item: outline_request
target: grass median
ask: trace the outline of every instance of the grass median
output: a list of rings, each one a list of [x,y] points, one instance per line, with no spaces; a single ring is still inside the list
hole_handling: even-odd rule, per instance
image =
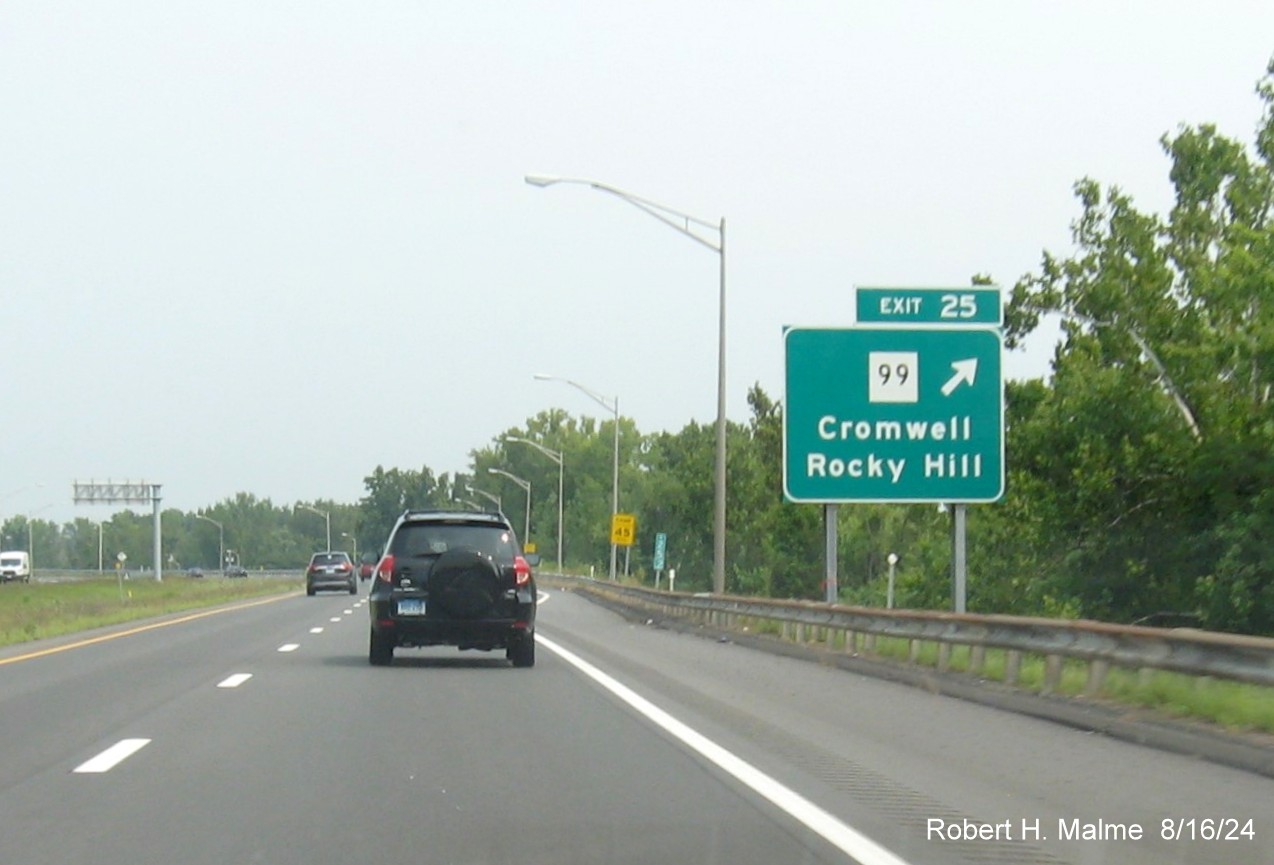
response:
[[[296,591],[303,587],[303,580],[277,577],[250,577],[243,579],[208,578],[200,579],[174,576],[162,581],[135,579],[120,584],[116,579],[89,579],[54,583],[0,584],[0,646],[6,646],[170,614],[213,607],[235,601]]]

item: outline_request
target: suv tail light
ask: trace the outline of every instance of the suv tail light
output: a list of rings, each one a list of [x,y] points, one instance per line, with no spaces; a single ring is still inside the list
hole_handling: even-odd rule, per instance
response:
[[[531,569],[529,565],[523,556],[517,555],[514,560],[515,578],[515,582],[517,586],[525,586],[530,582],[532,574]]]
[[[393,573],[395,564],[395,557],[391,554],[386,554],[380,561],[377,567],[377,578],[385,582],[392,584]]]

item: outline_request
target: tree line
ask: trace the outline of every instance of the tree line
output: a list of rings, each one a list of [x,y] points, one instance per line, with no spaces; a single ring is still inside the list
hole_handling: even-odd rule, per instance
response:
[[[1212,125],[1184,126],[1161,139],[1175,204],[1166,215],[1142,212],[1122,190],[1087,177],[1074,186],[1079,209],[1067,254],[1044,252],[1039,270],[1017,281],[1006,304],[1005,343],[1015,347],[1045,321],[1061,322],[1051,378],[1006,384],[1006,495],[1000,503],[968,508],[969,611],[1183,623],[1214,629],[1274,635],[1274,93],[1274,62],[1255,89],[1264,109],[1252,147],[1223,136]],[[473,449],[467,472],[438,474],[429,468],[374,468],[364,480],[365,494],[358,503],[302,502],[331,515],[333,547],[378,551],[397,515],[406,507],[490,507],[495,497],[520,533],[526,519],[526,491],[495,469],[531,482],[530,537],[547,565],[557,559],[559,467],[540,447],[561,454],[562,556],[569,571],[605,574],[609,559],[613,418],[599,420],[551,409]],[[781,482],[782,406],[757,384],[748,393],[749,418],[728,424],[727,592],[815,599],[822,597],[822,508],[784,502]],[[637,542],[626,559],[630,578],[651,583],[654,533],[668,535],[666,567],[676,568],[678,589],[707,592],[711,588],[714,431],[695,422],[676,432],[643,433],[631,418],[618,418],[620,510],[637,518]],[[840,586],[845,602],[883,605],[888,555],[897,555],[897,604],[917,608],[950,608],[950,516],[931,505],[861,506],[839,508]],[[226,543],[248,567],[298,567],[324,543],[325,521],[310,511],[241,494],[201,512],[225,525]],[[13,516],[0,527],[6,546],[31,537],[38,566],[91,568],[97,561],[97,524],[82,519],[60,526]],[[193,513],[164,513],[164,549],[181,563],[215,563],[219,530]],[[108,551],[125,550],[133,562],[150,561],[150,516],[124,512],[102,525]]]

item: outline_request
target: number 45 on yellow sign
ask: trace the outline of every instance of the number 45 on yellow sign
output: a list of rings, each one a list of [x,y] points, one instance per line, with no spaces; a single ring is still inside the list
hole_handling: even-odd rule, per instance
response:
[[[635,542],[635,515],[622,513],[613,515],[612,519],[610,540],[613,545],[632,546]]]

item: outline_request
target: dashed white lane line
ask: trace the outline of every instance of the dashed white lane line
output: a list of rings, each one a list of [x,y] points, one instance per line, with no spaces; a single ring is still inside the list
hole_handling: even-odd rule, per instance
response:
[[[98,774],[107,772],[151,742],[151,739],[125,739],[74,769],[73,773],[84,774]]]
[[[281,653],[288,653],[293,652],[299,649],[299,644],[293,643],[288,643],[279,647],[277,651]]]
[[[330,622],[335,623],[342,621],[343,620],[339,617],[333,617],[329,619]]]
[[[353,610],[351,609],[347,609],[343,611],[343,614],[347,616],[353,614]]]
[[[237,688],[253,677],[253,674],[245,673],[238,673],[230,676],[219,683],[216,687],[226,689]]]
[[[324,631],[324,627],[318,626],[320,627],[315,627],[310,629],[309,633],[314,634],[319,634]]]

